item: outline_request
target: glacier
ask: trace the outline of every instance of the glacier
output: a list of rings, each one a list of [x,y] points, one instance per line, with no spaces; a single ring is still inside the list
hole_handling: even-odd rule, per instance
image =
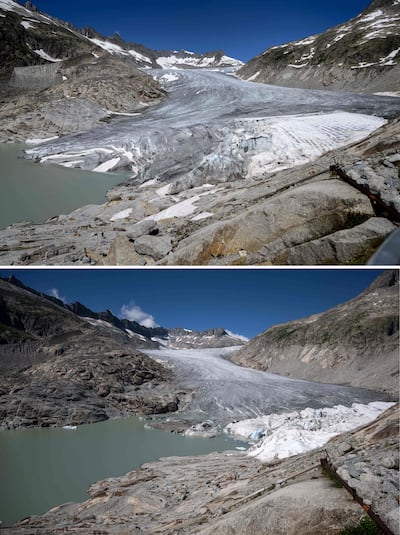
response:
[[[183,388],[194,392],[193,399],[180,416],[197,424],[210,420],[220,430],[229,425],[229,429],[236,432],[233,421],[240,421],[272,414],[323,408],[339,405],[349,406],[355,403],[363,404],[375,401],[382,401],[384,394],[352,387],[318,383],[284,377],[266,372],[239,366],[229,360],[229,355],[240,348],[237,347],[212,349],[189,349],[181,350],[166,348],[155,350],[141,350],[151,357],[173,369],[177,380]],[[250,424],[251,432],[258,429],[263,419]],[[242,437],[249,438],[248,434],[241,432]],[[239,425],[239,431],[243,431]]]
[[[230,73],[203,69],[146,69],[163,84],[169,94],[165,101],[134,116],[114,116],[110,123],[89,131],[49,141],[26,151],[28,157],[44,163],[53,163],[90,170],[118,171],[127,169],[131,174],[130,183],[136,185],[151,180],[174,184],[175,192],[208,182],[219,183],[240,176],[256,176],[309,161],[326,151],[363,139],[372,131],[385,124],[386,120],[400,113],[400,101],[392,97],[285,88],[239,80]]]
[[[268,462],[307,452],[313,449],[321,447],[331,438],[341,433],[347,432],[372,421],[395,403],[388,402],[371,402],[367,404],[353,403],[350,407],[339,405],[317,409],[307,408],[300,411],[287,412],[280,414],[271,414],[264,416],[232,423],[225,427],[225,432],[236,437],[252,441],[258,441],[247,451],[248,455],[258,458],[261,462]]]

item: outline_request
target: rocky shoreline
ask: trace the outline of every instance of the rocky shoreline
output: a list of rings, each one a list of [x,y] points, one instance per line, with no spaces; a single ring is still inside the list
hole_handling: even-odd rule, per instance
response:
[[[365,513],[346,491],[332,484],[321,467],[320,459],[329,459],[342,478],[356,490],[363,503],[374,511],[396,535],[400,532],[397,523],[398,501],[398,406],[394,406],[373,422],[357,430],[335,437],[323,447],[305,454],[265,464],[237,452],[216,453],[201,457],[167,458],[148,464],[119,478],[113,478],[98,482],[90,487],[88,500],[80,504],[65,504],[39,516],[30,517],[1,531],[8,535],[16,534],[23,535],[38,532],[49,535],[69,532],[90,534],[155,533],[251,534],[267,530],[272,535],[287,535],[289,529],[293,529],[300,535],[333,535],[346,526],[355,525]]]

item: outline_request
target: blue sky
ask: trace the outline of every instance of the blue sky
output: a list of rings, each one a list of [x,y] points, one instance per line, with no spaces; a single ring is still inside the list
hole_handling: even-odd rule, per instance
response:
[[[117,31],[126,40],[144,44],[149,48],[175,50],[185,49],[201,52],[222,49],[229,55],[246,61],[271,46],[283,43],[323,31],[355,16],[369,4],[369,0],[336,0],[332,2],[288,0],[201,0],[153,0],[149,2],[142,0],[73,0],[66,1],[37,0],[33,2],[40,10],[68,21],[80,27],[91,26],[104,35],[111,35]]]
[[[26,285],[48,294],[53,293],[68,302],[79,301],[95,311],[110,310],[119,317],[123,307],[134,315],[142,310],[144,321],[153,318],[154,322],[165,327],[182,327],[199,330],[221,327],[250,338],[263,331],[272,325],[320,312],[354,297],[368,286],[382,271],[373,269],[241,269],[51,269],[24,269],[18,270],[0,270],[0,276],[5,277],[13,274]]]

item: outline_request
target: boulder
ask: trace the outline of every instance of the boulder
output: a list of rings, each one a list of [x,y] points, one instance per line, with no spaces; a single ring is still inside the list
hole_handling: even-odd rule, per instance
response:
[[[144,220],[137,223],[131,227],[127,229],[127,233],[126,234],[129,239],[134,240],[142,236],[151,234],[156,232],[156,226],[157,226],[155,221],[150,219],[151,220]]]
[[[153,236],[149,235],[139,237],[134,243],[134,247],[135,251],[139,254],[148,256],[152,257],[156,261],[161,259],[167,255],[172,249],[172,243],[171,238],[163,236]]]
[[[167,263],[172,264],[209,264],[214,259],[236,254],[242,251],[247,251],[247,263],[252,264],[270,262],[296,245],[316,239],[353,225],[355,220],[364,221],[375,214],[367,197],[348,185],[338,180],[329,180],[310,183],[289,189],[260,203],[254,208],[244,211],[234,218],[212,224],[181,241],[178,247]],[[312,263],[307,260],[306,264]]]
[[[396,226],[385,218],[372,217],[365,222],[352,228],[341,230],[327,236],[297,246],[291,249],[280,259],[284,259],[285,263],[294,265],[309,264],[317,265],[322,264],[364,264],[388,235],[396,229]]]

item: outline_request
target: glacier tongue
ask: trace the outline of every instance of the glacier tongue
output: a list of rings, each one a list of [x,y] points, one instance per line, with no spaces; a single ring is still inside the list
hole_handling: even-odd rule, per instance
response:
[[[210,179],[215,183],[246,175],[252,176],[306,162],[324,152],[363,138],[386,121],[372,114],[384,116],[395,107],[393,100],[384,97],[291,89],[244,82],[223,73],[204,70],[164,70],[155,72],[154,76],[165,81],[171,93],[165,102],[134,117],[119,118],[110,124],[78,135],[70,136],[32,148],[27,153],[31,158],[68,166],[77,165],[87,170],[130,169],[134,178],[142,182],[153,179],[174,183],[175,192],[199,185]]]
[[[339,405],[330,408],[314,409],[308,408],[300,411],[278,414],[273,414],[229,424],[224,430],[228,433],[249,440],[259,440],[256,444],[248,450],[248,454],[257,458],[264,463],[276,459],[280,459],[305,452],[322,446],[332,437],[341,433],[354,429],[375,419],[383,412],[395,403],[387,402],[371,402],[367,404],[353,403],[351,407]]]
[[[194,422],[203,422],[211,419],[219,428],[227,425],[230,431],[248,438],[254,430],[265,429],[270,425],[276,428],[284,422],[287,414],[278,416],[273,414],[291,410],[291,419],[301,413],[306,420],[301,420],[295,429],[300,429],[302,423],[316,420],[320,411],[332,411],[332,409],[317,409],[314,414],[308,407],[331,407],[339,404],[346,411],[338,417],[347,419],[347,414],[352,414],[351,410],[344,407],[353,403],[366,403],[382,398],[383,394],[339,385],[323,384],[288,378],[253,369],[238,366],[229,361],[229,355],[238,348],[231,347],[202,349],[178,349],[142,350],[148,355],[172,368],[178,381],[186,389],[196,393],[182,414]],[[369,410],[373,412],[378,405],[373,404]],[[234,420],[242,420],[235,424],[228,424]],[[255,416],[255,420],[244,420]],[[272,413],[271,417],[262,416]]]

